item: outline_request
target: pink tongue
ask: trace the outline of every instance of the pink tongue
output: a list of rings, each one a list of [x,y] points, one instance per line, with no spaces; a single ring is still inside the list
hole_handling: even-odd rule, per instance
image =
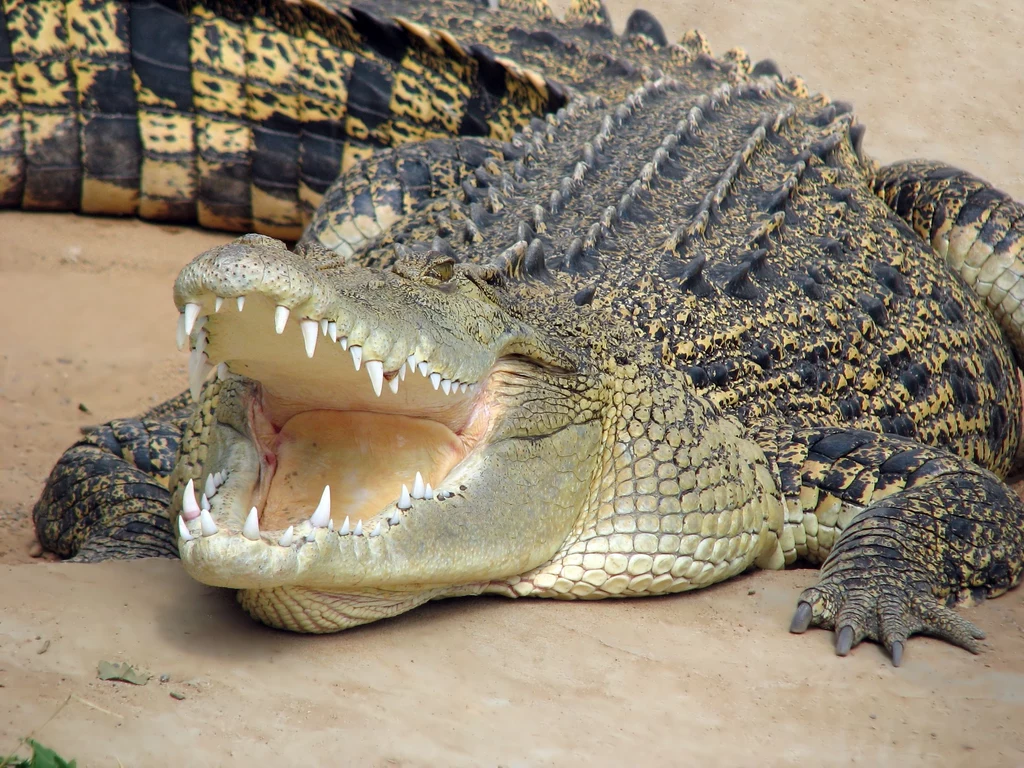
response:
[[[309,518],[320,499],[325,484],[331,487],[332,517],[338,527],[347,516],[367,521],[399,497],[403,482],[411,489],[416,472],[420,472],[426,482],[436,486],[465,455],[462,443],[447,427],[430,420],[376,413],[321,410],[304,412],[293,417],[285,424],[278,435],[277,466],[260,519],[260,527],[265,530],[282,530]]]

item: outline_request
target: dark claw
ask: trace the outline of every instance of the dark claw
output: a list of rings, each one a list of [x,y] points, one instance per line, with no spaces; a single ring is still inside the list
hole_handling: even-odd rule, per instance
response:
[[[846,656],[852,648],[854,636],[854,629],[850,626],[843,626],[840,630],[837,636],[835,648],[836,654],[840,656]]]
[[[891,651],[893,666],[898,667],[901,665],[902,658],[903,656],[904,646],[902,642],[896,642],[892,644]]]
[[[806,631],[810,625],[812,617],[812,608],[810,604],[805,601],[800,601],[792,619],[789,631],[792,633],[802,633]]]

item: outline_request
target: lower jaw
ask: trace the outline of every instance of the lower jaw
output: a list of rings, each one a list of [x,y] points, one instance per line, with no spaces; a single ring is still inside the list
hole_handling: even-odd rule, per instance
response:
[[[459,595],[475,595],[485,591],[485,584],[460,587],[444,587],[412,592],[398,592],[383,590],[365,590],[357,592],[336,593],[298,586],[239,590],[237,596],[239,604],[254,619],[275,628],[303,633],[323,634],[335,632],[399,615],[434,599]]]

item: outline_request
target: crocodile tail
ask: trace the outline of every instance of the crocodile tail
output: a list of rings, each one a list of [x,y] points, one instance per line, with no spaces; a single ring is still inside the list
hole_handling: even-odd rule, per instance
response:
[[[967,283],[980,296],[997,319],[1013,345],[1020,359],[1024,358],[1024,205],[980,179],[956,168],[927,161],[907,161],[878,168],[873,179],[873,187],[894,212],[906,221]]]
[[[0,20],[0,206],[138,216],[147,219],[196,223],[215,229],[258,232],[295,240],[333,178],[377,148],[442,136],[479,135],[506,139],[527,117],[556,109],[566,100],[563,89],[480,46],[463,47],[449,35],[402,19],[385,19],[355,8],[335,10],[315,2],[201,0],[182,10],[174,0],[135,2],[107,0],[6,2]]]

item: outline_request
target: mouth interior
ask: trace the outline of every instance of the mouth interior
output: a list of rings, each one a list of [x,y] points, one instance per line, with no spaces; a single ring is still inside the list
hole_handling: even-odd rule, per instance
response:
[[[249,405],[249,429],[259,456],[259,478],[249,495],[243,488],[227,510],[218,499],[210,498],[215,518],[229,512],[233,518],[244,518],[251,507],[256,506],[260,531],[280,531],[310,519],[327,485],[330,489],[332,521],[339,526],[346,517],[368,524],[377,516],[389,517],[405,485],[416,499],[414,484],[417,473],[437,491],[452,470],[468,455],[486,430],[491,409],[483,380],[466,389],[435,387],[429,375],[439,365],[426,360],[426,373],[400,356],[383,363],[384,385],[376,395],[367,370],[367,361],[388,357],[365,344],[361,348],[360,369],[356,369],[350,345],[336,341],[318,332],[314,355],[309,358],[297,318],[291,318],[280,335],[274,331],[274,306],[260,296],[250,296],[241,312],[227,306],[205,319],[202,344],[212,364],[225,363],[229,373],[259,383]],[[383,349],[400,348],[403,342],[390,339]],[[396,393],[388,385],[398,378]],[[222,468],[211,466],[208,473]]]
[[[325,486],[330,486],[332,508],[354,519],[369,519],[398,498],[402,485],[412,488],[416,472],[421,473],[424,481],[437,487],[467,452],[462,440],[444,425],[432,420],[399,415],[355,411],[311,410],[292,416],[277,433],[272,474],[261,505],[260,526],[274,531],[302,522],[315,509]]]

